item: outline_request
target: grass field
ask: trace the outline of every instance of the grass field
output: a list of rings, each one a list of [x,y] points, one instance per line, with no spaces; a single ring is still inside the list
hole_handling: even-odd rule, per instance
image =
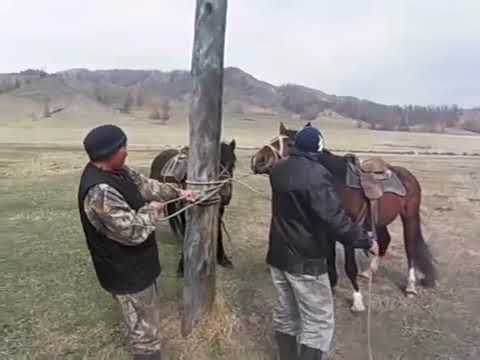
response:
[[[119,311],[113,299],[101,290],[97,283],[81,231],[76,202],[76,194],[80,171],[86,159],[79,146],[88,125],[68,126],[51,121],[40,125],[21,123],[2,127],[0,131],[0,318],[0,359],[127,359],[128,355]],[[401,227],[397,222],[391,226],[393,240],[391,248],[374,281],[372,304],[372,330],[375,359],[427,359],[474,360],[480,358],[480,285],[480,222],[476,218],[480,210],[480,162],[479,158],[415,157],[393,156],[388,161],[410,168],[419,179],[424,189],[423,210],[424,231],[437,259],[441,278],[436,290],[422,290],[417,298],[407,299],[402,292],[406,275],[406,259],[404,254]],[[233,202],[227,211],[226,220],[233,239],[225,244],[237,267],[232,271],[218,270],[218,300],[213,318],[189,339],[180,337],[179,299],[182,283],[175,278],[176,245],[167,228],[159,224],[160,258],[165,267],[162,279],[162,322],[167,352],[170,359],[272,359],[270,316],[275,297],[264,261],[266,251],[270,206],[264,199],[244,188],[236,186]],[[327,144],[336,148],[361,149],[434,149],[459,152],[480,152],[480,140],[467,136],[383,133],[358,130],[348,123],[338,128],[323,120]],[[353,315],[349,310],[351,295],[350,286],[340,267],[341,282],[337,294],[337,348],[335,360],[366,360],[366,315]],[[154,126],[140,119],[138,125],[127,124],[132,146],[129,164],[147,174],[149,165],[161,144],[181,144],[186,142],[186,126],[182,123],[165,126]],[[279,118],[254,123],[229,119],[225,125],[226,138],[236,137],[243,146],[255,146],[266,142],[276,134]],[[256,188],[268,192],[268,183],[264,177],[251,177],[246,181]],[[247,173],[249,151],[239,151],[240,159],[239,172]]]

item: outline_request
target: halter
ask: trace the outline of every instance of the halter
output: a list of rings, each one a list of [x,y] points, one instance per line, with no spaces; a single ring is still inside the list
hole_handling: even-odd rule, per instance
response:
[[[284,151],[284,140],[288,140],[289,138],[290,137],[283,135],[281,135],[274,139],[268,144],[265,147],[271,150],[274,156],[276,161],[283,159],[285,156],[283,155]],[[277,142],[279,142],[279,146],[280,148],[278,149],[274,146],[273,145]]]

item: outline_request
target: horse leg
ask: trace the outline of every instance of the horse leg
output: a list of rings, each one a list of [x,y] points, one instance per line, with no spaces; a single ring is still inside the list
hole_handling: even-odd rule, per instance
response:
[[[361,294],[357,279],[358,273],[358,269],[356,260],[355,255],[355,249],[349,246],[345,246],[344,250],[345,256],[345,270],[351,282],[353,289],[353,304],[351,308],[352,312],[362,312],[366,310],[363,300],[363,295]]]
[[[185,232],[186,220],[185,215],[183,213],[172,219],[171,225],[173,222],[175,231],[174,232],[177,238],[178,244],[180,248],[179,255],[179,261],[177,269],[177,276],[181,278],[184,276],[184,261],[183,244]],[[173,205],[173,211],[177,210],[176,209],[175,204],[170,204]]]
[[[333,239],[332,240],[328,242],[327,263],[328,275],[333,295],[334,293],[335,295],[335,288],[338,282],[338,275],[336,267],[336,244],[334,239],[330,236],[328,237]]]
[[[218,228],[217,239],[217,261],[220,266],[227,268],[233,268],[233,264],[226,254],[225,251],[223,244],[223,238],[222,223],[223,217],[225,210],[223,206],[221,206],[219,212]]]
[[[380,264],[381,259],[385,256],[386,252],[391,241],[391,237],[387,227],[385,226],[381,226],[376,228],[378,247],[379,245],[379,256],[374,256],[371,261],[369,268],[361,273],[360,274],[361,277],[368,279],[376,273]]]
[[[402,220],[404,233],[405,248],[407,257],[408,269],[408,273],[407,284],[405,290],[407,296],[412,296],[418,294],[416,287],[416,276],[414,260],[414,256],[416,244],[416,230],[415,219],[406,216],[402,216]]]
[[[336,246],[335,238],[334,234],[329,233],[327,236],[327,246],[326,251],[327,265],[328,279],[330,282],[330,287],[332,288],[332,292],[335,296],[335,288],[338,282],[338,278],[336,256],[337,258],[335,244]]]
[[[425,287],[434,287],[437,278],[437,274],[429,248],[424,239],[421,229],[421,224],[419,212],[418,211],[411,214],[407,214],[402,217],[404,232],[405,247],[407,255],[408,265],[408,276],[407,285],[405,291],[408,296],[417,295],[416,284],[416,274],[415,269],[418,268],[425,276],[422,282]]]

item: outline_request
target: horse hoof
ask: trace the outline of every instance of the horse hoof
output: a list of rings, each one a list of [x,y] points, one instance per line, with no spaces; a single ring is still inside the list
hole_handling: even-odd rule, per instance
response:
[[[405,292],[407,296],[407,298],[412,298],[418,295],[418,294],[417,290],[413,287],[407,287],[405,290]]]
[[[223,267],[229,269],[233,269],[234,267],[234,266],[231,260],[225,257],[225,258],[220,259],[218,260],[218,264]]]
[[[366,309],[366,307],[365,307],[362,294],[359,292],[354,292],[353,297],[353,304],[351,308],[351,311],[355,313],[357,313],[364,312]]]
[[[360,273],[359,272],[359,277],[363,278],[364,279],[369,280],[371,276],[372,276],[371,271],[368,270]]]
[[[364,305],[352,305],[351,310],[354,313],[360,313],[365,311],[366,309]]]

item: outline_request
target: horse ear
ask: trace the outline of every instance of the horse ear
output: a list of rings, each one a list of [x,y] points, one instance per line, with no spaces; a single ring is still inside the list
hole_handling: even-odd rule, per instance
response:
[[[287,129],[283,123],[282,121],[280,124],[280,129],[279,131],[280,135],[287,135]]]
[[[234,151],[236,147],[236,141],[237,140],[233,139],[230,144],[230,149],[231,147],[232,151]]]

